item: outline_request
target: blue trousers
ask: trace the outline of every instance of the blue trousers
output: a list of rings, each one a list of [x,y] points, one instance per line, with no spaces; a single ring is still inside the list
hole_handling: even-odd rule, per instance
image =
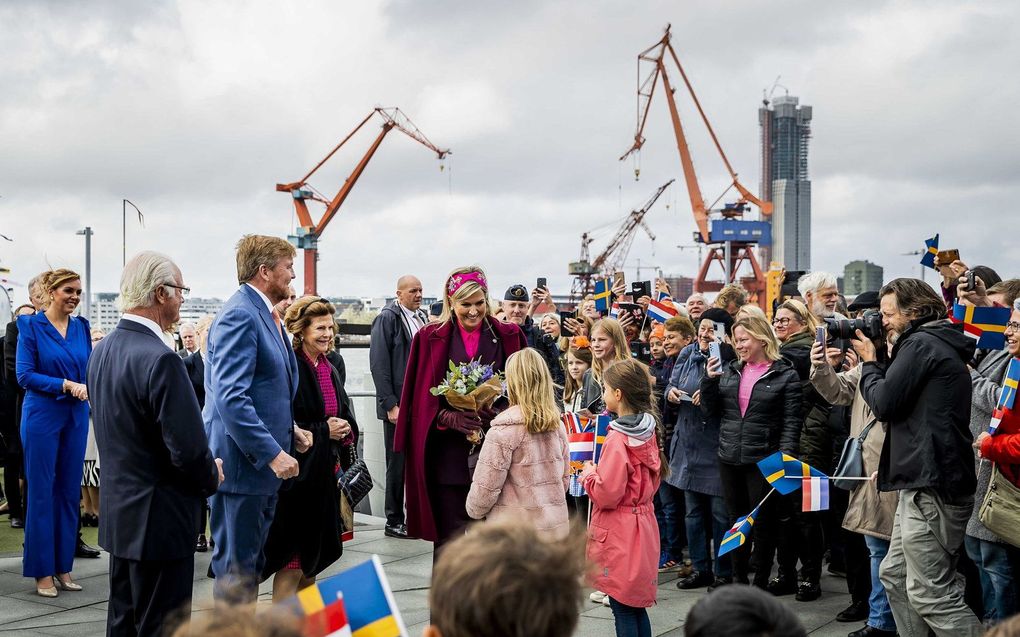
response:
[[[23,443],[27,491],[27,504],[23,564],[23,576],[39,578],[72,571],[77,535],[83,466],[88,428],[88,418],[75,417],[73,410],[60,406],[44,410],[31,410],[28,415],[36,416],[23,418],[21,433]]]
[[[617,637],[652,637],[649,617],[645,608],[632,607],[618,602],[610,597],[610,607],[613,613],[616,633]]]
[[[896,625],[884,586],[879,578],[880,566],[888,551],[891,542],[869,535],[863,535],[870,554],[871,592],[869,598],[869,614],[867,625],[876,629],[892,632],[896,631]]]
[[[686,514],[685,523],[693,569],[703,574],[712,572],[712,561],[709,546],[709,540],[714,541],[714,546],[718,549],[723,537],[730,527],[728,513],[722,496],[713,496],[692,491],[685,491]],[[732,578],[732,560],[727,558],[715,561],[715,576],[723,578]]]
[[[968,555],[977,567],[981,584],[984,613],[983,620],[995,623],[1002,621],[1012,616],[1016,611],[1016,589],[1007,546],[965,535],[964,545]]]
[[[240,603],[254,602],[265,561],[263,550],[275,512],[278,495],[255,495],[224,493],[215,493],[210,500],[210,520],[211,534],[215,542],[211,563],[211,568],[216,580],[214,588],[214,599]]]
[[[684,492],[663,481],[653,499],[654,508],[660,536],[660,564],[667,560],[682,561],[682,551],[686,540],[684,524]]]

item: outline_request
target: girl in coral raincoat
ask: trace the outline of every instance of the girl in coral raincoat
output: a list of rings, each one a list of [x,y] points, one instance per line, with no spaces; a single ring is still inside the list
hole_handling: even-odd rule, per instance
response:
[[[594,587],[608,594],[615,621],[617,636],[651,637],[651,629],[646,609],[656,602],[659,550],[659,536],[652,499],[660,484],[660,473],[666,465],[661,453],[654,411],[653,380],[647,367],[633,358],[614,363],[603,371],[604,401],[608,410],[620,415],[610,425],[598,465],[586,463],[581,477],[593,505],[587,545],[588,559],[597,566]]]

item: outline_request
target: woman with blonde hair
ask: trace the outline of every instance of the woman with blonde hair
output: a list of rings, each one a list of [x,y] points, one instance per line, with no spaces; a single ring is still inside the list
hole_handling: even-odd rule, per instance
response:
[[[480,267],[472,266],[456,269],[449,275],[443,288],[443,310],[438,323],[429,324],[418,331],[413,338],[406,368],[394,441],[394,451],[405,453],[406,521],[408,535],[434,542],[434,558],[449,539],[461,533],[471,520],[464,509],[471,482],[469,459],[477,436],[490,425],[497,413],[492,407],[475,411],[457,411],[441,397],[429,391],[442,383],[451,365],[458,366],[473,361],[492,366],[494,372],[502,372],[508,357],[527,346],[524,334],[516,324],[499,322],[493,318],[488,281]]]
[[[73,315],[81,299],[82,287],[79,274],[67,269],[58,269],[43,274],[39,285],[45,294],[46,310],[32,315],[18,317],[19,336],[16,369],[18,383],[26,390],[22,411],[21,427],[28,491],[23,566],[23,576],[35,578],[37,595],[49,598],[57,597],[58,590],[81,591],[82,587],[72,581],[71,576],[79,518],[80,485],[82,480],[89,415],[88,392],[85,384],[88,362],[92,349],[89,323],[85,318]]]
[[[719,461],[723,495],[729,514],[731,524],[757,506],[770,488],[758,469],[757,462],[777,451],[798,456],[800,431],[803,420],[801,382],[795,370],[779,353],[779,343],[767,321],[761,318],[749,317],[735,322],[732,332],[733,345],[739,359],[723,367],[716,357],[707,360],[706,374],[701,383],[701,406],[707,418],[719,420]],[[760,512],[755,525],[755,542],[774,538],[777,498],[771,498]],[[748,583],[750,542],[732,552],[735,582]],[[770,561],[756,566],[754,585],[765,589],[772,569]]]
[[[606,318],[595,322],[591,328],[590,345],[592,353],[592,366],[585,374],[582,381],[582,411],[586,411],[592,414],[601,414],[605,409],[605,404],[602,399],[602,374],[605,368],[615,362],[630,359],[630,352],[628,342],[621,324],[615,319]]]
[[[528,348],[511,355],[506,362],[506,379],[509,407],[493,419],[490,430],[485,437],[466,502],[466,511],[473,519],[520,519],[530,521],[540,533],[558,539],[566,537],[569,532],[568,512],[565,495],[569,472],[569,445],[556,403],[553,382],[543,358],[533,349]]]

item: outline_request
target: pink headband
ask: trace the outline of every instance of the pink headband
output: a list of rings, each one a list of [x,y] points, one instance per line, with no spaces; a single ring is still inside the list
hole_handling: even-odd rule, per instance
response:
[[[478,283],[487,292],[487,283],[483,274],[478,271],[471,271],[469,272],[456,274],[450,277],[447,286],[448,295],[452,296],[461,287],[465,284],[472,281]]]

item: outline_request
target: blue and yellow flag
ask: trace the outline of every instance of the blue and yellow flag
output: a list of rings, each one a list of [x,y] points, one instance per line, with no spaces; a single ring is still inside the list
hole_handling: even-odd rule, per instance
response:
[[[720,557],[744,544],[750,534],[761,505],[759,505],[750,513],[738,519],[734,525],[724,535],[719,545],[716,557]]]
[[[971,305],[954,304],[951,320],[955,323],[962,323],[965,334],[977,341],[977,349],[1001,350],[1005,348],[1005,330],[1011,315],[1011,307],[978,307]]]
[[[596,279],[594,289],[594,293],[593,297],[596,305],[596,309],[601,312],[606,312],[609,310],[611,293],[610,284],[607,279]]]
[[[406,637],[408,633],[402,619],[378,556],[373,554],[372,559],[319,582],[315,586],[303,589],[298,595],[307,614],[309,607],[301,597],[303,593],[315,607],[322,600],[336,600],[342,594],[352,637]],[[318,589],[316,594],[308,593],[309,589]]]
[[[932,238],[925,240],[926,249],[920,262],[921,265],[929,268],[936,269],[935,261],[938,251],[939,237],[938,233]]]
[[[801,488],[803,479],[810,477],[829,477],[823,473],[794,457],[779,451],[757,462],[759,469],[765,478],[779,493],[786,495]]]
[[[609,415],[598,415],[595,420],[595,444],[593,458],[593,463],[598,464],[603,448],[606,436],[607,436],[611,419]]]
[[[1015,407],[1017,391],[1020,383],[1020,358],[1012,358],[1009,364],[995,409],[994,408],[988,430],[990,434],[995,434],[1002,423],[1015,421],[1017,414]],[[1016,428],[1012,423],[1009,427],[1011,432]]]

